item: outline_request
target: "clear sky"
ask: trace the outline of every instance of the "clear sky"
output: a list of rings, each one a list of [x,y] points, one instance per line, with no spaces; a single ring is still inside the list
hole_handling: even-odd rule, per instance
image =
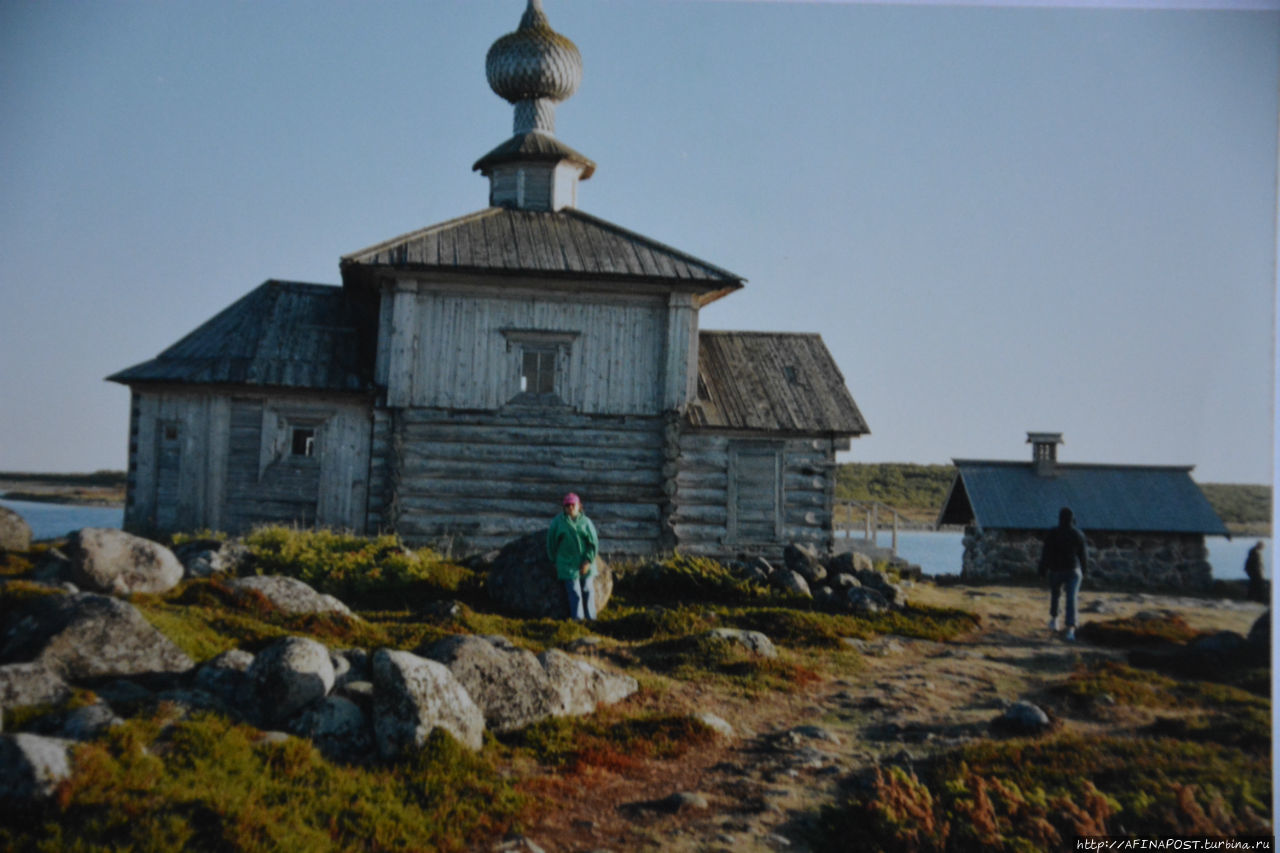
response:
[[[748,287],[703,311],[703,328],[821,332],[872,429],[843,459],[943,463],[954,457],[1027,459],[1026,430],[1064,432],[1063,461],[1195,465],[1199,482],[1270,482],[1272,450],[1280,13],[1275,2],[1254,2],[1252,10],[1195,9],[544,0],[552,25],[579,45],[586,69],[579,93],[558,108],[557,136],[599,164],[579,193],[580,208],[746,276]],[[486,206],[487,184],[470,165],[511,133],[511,110],[484,82],[484,54],[494,39],[517,26],[524,0],[353,3],[348,0],[170,3],[0,0],[0,471],[78,471],[125,467],[129,392],[102,377],[153,356],[269,277],[337,284],[339,255]]]

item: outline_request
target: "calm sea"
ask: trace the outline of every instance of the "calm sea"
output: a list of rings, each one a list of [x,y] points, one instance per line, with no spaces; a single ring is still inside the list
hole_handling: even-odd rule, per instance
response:
[[[123,509],[118,507],[81,506],[8,500],[0,498],[0,505],[14,510],[28,522],[36,540],[57,538],[84,527],[102,527],[117,528],[122,525]],[[925,574],[956,574],[960,572],[963,549],[961,532],[899,531],[898,552],[903,558],[921,567]],[[1244,579],[1243,566],[1248,551],[1256,541],[1257,537],[1240,537],[1230,540],[1219,537],[1207,537],[1209,556],[1215,579]],[[1267,577],[1271,577],[1271,539],[1262,539],[1266,544],[1264,559],[1267,569]],[[891,534],[882,531],[877,542],[886,547],[891,543]]]

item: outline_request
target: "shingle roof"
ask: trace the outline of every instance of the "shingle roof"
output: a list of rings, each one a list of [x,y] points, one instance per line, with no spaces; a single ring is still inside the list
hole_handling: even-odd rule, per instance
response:
[[[1082,530],[1142,532],[1169,532],[1228,535],[1227,530],[1189,474],[1190,466],[1124,466],[1057,463],[1053,476],[1038,476],[1031,462],[953,460],[959,471],[938,519],[940,524],[974,524],[984,529],[1046,529],[1055,526],[1060,508],[1071,507]]]
[[[818,334],[703,331],[699,332],[698,401],[689,408],[689,420],[694,427],[833,434],[851,436],[869,433],[868,427],[845,384],[845,380]]]
[[[574,209],[555,211],[530,211],[493,207],[428,227],[344,256],[341,260],[344,279],[373,267],[527,274],[689,283],[706,292],[725,292],[742,287],[742,277],[616,225]]]
[[[513,136],[480,158],[473,166],[473,170],[485,173],[494,166],[507,162],[537,160],[552,162],[568,160],[581,164],[584,168],[580,176],[581,181],[587,179],[594,173],[596,163],[549,134],[536,132],[528,132]]]
[[[366,391],[370,386],[361,365],[359,312],[340,287],[271,280],[259,286],[151,360],[109,376],[107,380],[126,384],[154,382],[208,384],[227,383],[338,391]]]

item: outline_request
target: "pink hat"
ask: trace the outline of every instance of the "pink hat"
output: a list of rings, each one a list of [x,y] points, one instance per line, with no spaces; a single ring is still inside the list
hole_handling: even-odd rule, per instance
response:
[[[581,505],[581,500],[576,493],[567,493],[562,500],[562,505],[566,506],[574,504]]]

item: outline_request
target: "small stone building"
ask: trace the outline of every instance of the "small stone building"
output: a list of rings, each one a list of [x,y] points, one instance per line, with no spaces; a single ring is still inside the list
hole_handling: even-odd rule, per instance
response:
[[[554,111],[578,86],[583,64],[574,43],[552,30],[539,0],[530,0],[517,29],[495,41],[485,61],[490,87],[514,107],[513,134],[471,167],[488,180],[488,207],[342,256],[340,286],[268,280],[154,358],[109,377],[132,390],[126,528],[158,533],[207,528],[239,533],[265,521],[398,533],[407,541],[459,552],[487,550],[545,526],[565,491],[580,493],[610,555],[779,553],[790,542],[831,550],[836,454],[869,430],[828,350],[816,334],[705,331],[700,326],[700,310],[744,287],[741,276],[578,209],[578,190],[597,165],[555,137]]]
[[[1027,441],[1034,447],[1030,462],[955,459],[957,474],[937,520],[939,525],[965,525],[962,577],[968,580],[996,580],[1036,577],[1044,532],[1056,525],[1060,507],[1071,507],[1088,542],[1091,586],[1098,588],[1155,588],[1194,591],[1207,589],[1212,582],[1204,536],[1230,535],[1190,475],[1192,466],[1133,466],[1059,463],[1057,456],[1061,433],[1029,433]]]

